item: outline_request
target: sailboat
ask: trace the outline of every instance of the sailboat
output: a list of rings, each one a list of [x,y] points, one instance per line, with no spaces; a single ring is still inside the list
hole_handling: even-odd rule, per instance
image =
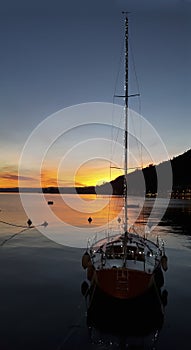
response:
[[[157,237],[156,242],[152,241],[144,234],[143,236],[135,232],[128,227],[128,196],[127,192],[128,182],[128,97],[129,99],[128,90],[128,16],[125,12],[125,85],[124,98],[125,102],[124,115],[125,120],[124,137],[124,193],[123,197],[124,203],[124,219],[123,232],[114,233],[108,232],[105,238],[95,240],[88,244],[87,248],[82,258],[82,266],[87,272],[87,278],[90,282],[91,288],[97,288],[108,297],[126,300],[136,298],[144,294],[154,285],[163,284],[163,271],[167,271],[167,257],[165,253],[164,242]]]

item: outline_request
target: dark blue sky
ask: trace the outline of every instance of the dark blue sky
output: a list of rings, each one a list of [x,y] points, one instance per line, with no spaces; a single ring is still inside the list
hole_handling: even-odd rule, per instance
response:
[[[190,64],[191,60],[191,0],[162,0],[158,1],[146,0],[98,0],[94,1],[86,0],[72,1],[46,0],[20,1],[7,0],[1,1],[0,22],[0,91],[1,149],[0,164],[1,168],[15,166],[24,142],[35,127],[49,115],[65,107],[81,103],[98,101],[102,102],[112,102],[115,91],[116,78],[119,68],[121,46],[123,39],[124,21],[120,11],[127,10],[131,11],[130,18],[130,36],[133,48],[136,69],[141,97],[141,114],[154,126],[166,145],[170,157],[185,152],[190,146],[190,140],[191,120],[190,116],[191,72]],[[122,93],[123,85],[118,79],[116,93]],[[132,93],[136,92],[132,73]],[[136,103],[131,108],[137,108]],[[118,99],[115,103],[122,103]]]

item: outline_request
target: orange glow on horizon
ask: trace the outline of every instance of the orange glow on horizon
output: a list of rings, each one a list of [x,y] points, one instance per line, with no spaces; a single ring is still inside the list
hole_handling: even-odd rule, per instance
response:
[[[83,164],[78,170],[75,175],[75,186],[77,187],[79,183],[83,186],[93,186],[100,185],[106,182],[109,182],[114,179],[123,174],[121,169],[110,169],[106,166],[105,161],[100,161],[96,160],[96,162],[93,160]]]
[[[102,160],[95,159],[97,160],[91,160],[85,163],[77,170],[75,174],[71,173],[70,169],[64,170],[64,174],[60,174],[58,179],[58,169],[56,168],[47,167],[42,169],[40,179],[37,171],[31,169],[27,171],[25,175],[18,177],[18,172],[16,167],[5,167],[0,169],[0,188],[14,188],[18,187],[29,188],[52,187],[80,187],[93,186],[100,185],[104,183],[115,179],[119,176],[123,175],[123,169],[114,168],[110,169],[109,162]]]

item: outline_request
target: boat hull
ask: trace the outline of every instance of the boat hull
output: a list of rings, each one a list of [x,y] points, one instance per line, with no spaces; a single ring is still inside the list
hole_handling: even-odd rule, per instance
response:
[[[97,328],[97,329],[108,332],[112,332],[112,334],[123,334],[126,336],[144,336],[151,333],[153,331],[161,328],[163,323],[165,305],[163,305],[162,295],[161,290],[151,286],[144,294],[133,299],[118,299],[110,297],[101,291],[98,287],[94,290],[93,287],[90,291],[90,296],[89,301],[87,304],[87,321],[88,326]],[[124,314],[124,318],[120,316]]]
[[[98,287],[101,291],[110,296],[119,299],[129,299],[137,297],[145,293],[154,283],[154,276],[153,274],[142,271],[125,268],[114,268],[110,269],[101,269],[95,270],[93,275],[91,279],[92,284]]]

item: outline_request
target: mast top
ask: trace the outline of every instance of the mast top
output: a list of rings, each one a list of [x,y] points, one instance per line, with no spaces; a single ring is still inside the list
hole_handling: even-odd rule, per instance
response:
[[[122,11],[122,14],[125,14],[126,16],[130,13],[132,12],[126,11]]]

